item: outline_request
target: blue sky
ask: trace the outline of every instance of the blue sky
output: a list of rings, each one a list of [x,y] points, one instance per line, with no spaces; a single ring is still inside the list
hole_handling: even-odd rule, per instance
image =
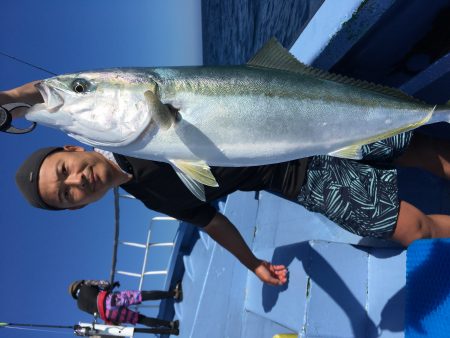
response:
[[[28,154],[39,147],[78,143],[59,132],[39,126],[33,133],[21,136],[0,134],[1,156],[0,221],[2,233],[0,240],[1,288],[0,321],[16,323],[42,323],[72,325],[80,320],[87,321],[91,318],[79,311],[67,292],[67,285],[75,279],[109,279],[114,221],[113,197],[111,192],[102,201],[78,211],[47,212],[30,207],[21,197],[15,186],[14,179],[15,171]],[[0,15],[2,30],[0,51],[58,74],[84,70],[117,66],[165,66],[201,64],[201,21],[200,0],[136,0],[132,1],[106,0],[85,0],[71,1],[49,0],[3,0]],[[9,89],[29,81],[49,77],[49,74],[20,63],[4,56],[0,56],[0,90]],[[131,238],[143,238],[149,221],[154,214],[143,207],[138,202],[128,201],[123,204],[121,223],[124,230]],[[15,338],[65,336],[60,334],[28,332],[3,328],[0,332],[0,337]],[[124,252],[121,262],[133,269],[135,251]],[[160,230],[157,236],[164,240],[174,235]],[[155,269],[161,268],[165,264],[155,260]],[[131,282],[120,278],[124,287]],[[152,289],[152,281],[147,287]]]

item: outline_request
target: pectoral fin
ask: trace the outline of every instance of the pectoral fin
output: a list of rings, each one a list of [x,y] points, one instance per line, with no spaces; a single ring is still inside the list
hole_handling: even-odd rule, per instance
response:
[[[169,160],[174,166],[177,174],[189,190],[198,198],[203,201],[205,200],[204,190],[203,185],[214,187],[218,187],[219,186],[213,175],[210,170],[210,167],[203,161],[193,161],[173,160]]]
[[[355,145],[353,145],[339,149],[335,151],[328,153],[328,155],[341,158],[349,159],[358,160],[362,159],[362,152],[360,143]]]
[[[215,187],[219,186],[210,170],[210,168],[205,162],[200,160],[198,161],[171,160],[170,160],[170,162],[183,172],[194,180],[208,186]]]
[[[149,107],[149,111],[151,112],[152,118],[160,128],[164,130],[168,130],[173,124],[176,120],[176,116],[172,113],[168,107],[162,103],[159,99],[152,91],[148,90],[144,94],[147,103]]]

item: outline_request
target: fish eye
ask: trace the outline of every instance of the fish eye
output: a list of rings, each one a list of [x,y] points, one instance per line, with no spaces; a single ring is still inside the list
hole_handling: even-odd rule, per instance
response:
[[[89,82],[83,79],[79,78],[80,79],[76,79],[73,81],[71,86],[74,92],[79,93],[84,93],[88,91],[89,87]]]

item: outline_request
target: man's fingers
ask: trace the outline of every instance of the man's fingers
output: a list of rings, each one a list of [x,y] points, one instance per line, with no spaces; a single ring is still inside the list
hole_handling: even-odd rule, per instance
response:
[[[287,282],[287,274],[288,272],[284,265],[272,265],[270,271],[271,269],[272,274],[276,277],[278,281],[278,285],[281,285]]]
[[[283,265],[273,265],[266,261],[262,261],[260,266],[255,272],[260,278],[264,282],[268,284],[276,286],[285,284],[287,281],[287,268]]]
[[[265,282],[267,283],[274,286],[281,285],[280,281],[277,279],[271,278],[273,279],[271,279],[268,281]]]
[[[270,268],[269,266],[270,271],[277,274],[282,273],[286,273],[287,270],[285,266],[283,265],[270,265]]]
[[[283,265],[270,265],[276,270],[284,270],[287,268]]]
[[[284,281],[280,279],[274,278],[273,277],[264,281],[267,283],[275,286],[276,286],[284,284],[286,282],[286,278]]]

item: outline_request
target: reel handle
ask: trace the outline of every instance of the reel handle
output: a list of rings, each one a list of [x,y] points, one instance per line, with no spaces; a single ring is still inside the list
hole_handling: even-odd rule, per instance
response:
[[[34,121],[29,127],[22,129],[17,128],[12,125],[12,116],[11,111],[17,108],[21,107],[25,107],[29,108],[30,106],[26,104],[20,103],[15,103],[13,104],[9,104],[4,106],[0,106],[0,131],[12,134],[23,134],[31,132],[36,126],[36,124]],[[13,107],[7,110],[6,106],[10,106]]]

